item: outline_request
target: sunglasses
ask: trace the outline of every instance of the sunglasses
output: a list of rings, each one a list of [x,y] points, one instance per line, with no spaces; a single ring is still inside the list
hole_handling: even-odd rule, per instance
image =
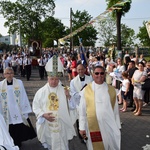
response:
[[[93,74],[97,75],[101,74],[99,75],[104,75],[104,72],[96,72]]]

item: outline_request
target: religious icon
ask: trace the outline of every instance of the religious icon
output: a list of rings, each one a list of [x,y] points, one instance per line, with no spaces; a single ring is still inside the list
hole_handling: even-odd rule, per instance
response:
[[[57,111],[59,107],[59,103],[58,98],[56,94],[57,93],[51,92],[53,93],[50,93],[48,97],[49,101],[48,106],[48,110],[55,111]]]

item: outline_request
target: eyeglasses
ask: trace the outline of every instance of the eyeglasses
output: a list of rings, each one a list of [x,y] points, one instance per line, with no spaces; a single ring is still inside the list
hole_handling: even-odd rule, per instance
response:
[[[12,75],[14,73],[4,73],[7,75]]]
[[[93,74],[97,75],[101,74],[99,75],[104,75],[104,72],[96,72]]]

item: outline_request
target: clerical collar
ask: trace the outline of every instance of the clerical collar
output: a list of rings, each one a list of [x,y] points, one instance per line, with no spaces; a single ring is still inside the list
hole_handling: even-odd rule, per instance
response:
[[[85,76],[81,77],[80,76],[80,81],[85,81]]]
[[[13,80],[10,82],[7,81],[7,85],[13,85]]]

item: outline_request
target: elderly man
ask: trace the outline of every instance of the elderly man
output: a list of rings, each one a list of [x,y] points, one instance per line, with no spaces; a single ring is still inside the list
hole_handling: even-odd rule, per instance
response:
[[[58,58],[55,54],[48,62],[45,67],[48,77],[48,83],[38,90],[36,94],[35,95],[33,102],[33,110],[37,118],[37,122],[36,125],[38,138],[44,147],[44,148],[48,148],[50,150],[69,150],[68,144],[68,140],[70,140],[76,135],[75,130],[71,121],[68,108],[68,101],[70,98],[69,91],[63,87],[59,79],[60,76],[62,76],[63,67],[59,57]]]
[[[88,150],[116,150],[120,150],[120,143],[121,139],[120,130],[120,120],[118,108],[118,105],[116,97],[116,93],[114,87],[108,85],[104,82],[105,78],[105,71],[103,67],[101,66],[96,66],[94,69],[93,73],[93,77],[94,81],[86,86],[81,93],[81,96],[79,108],[79,127],[81,136],[85,138],[88,141],[86,142]]]
[[[86,70],[86,69],[83,64],[78,64],[77,68],[77,72],[78,74],[75,78],[71,80],[70,85],[70,92],[71,96],[73,96],[75,100],[77,106],[78,104],[79,106],[80,101],[80,97],[79,93],[82,88],[89,83],[93,81],[92,77],[85,74]]]
[[[14,72],[12,68],[8,67],[4,70],[4,75],[5,79],[4,80],[0,82],[0,93],[1,91],[0,98],[0,112],[3,116],[7,126],[9,130],[9,132],[14,141],[15,145],[21,146],[22,141],[27,141],[25,140],[31,139],[36,137],[36,134],[32,125],[28,117],[28,114],[32,112],[31,108],[25,89],[23,84],[21,80],[14,78]]]
[[[86,69],[83,64],[78,64],[77,68],[77,72],[78,74],[75,78],[71,80],[70,85],[70,93],[72,97],[73,101],[70,101],[70,113],[72,120],[73,123],[75,123],[77,119],[77,130],[79,126],[78,123],[78,109],[80,101],[80,97],[79,93],[83,87],[87,85],[89,83],[93,81],[92,77],[85,74],[86,70]],[[80,133],[79,136],[81,139]]]

